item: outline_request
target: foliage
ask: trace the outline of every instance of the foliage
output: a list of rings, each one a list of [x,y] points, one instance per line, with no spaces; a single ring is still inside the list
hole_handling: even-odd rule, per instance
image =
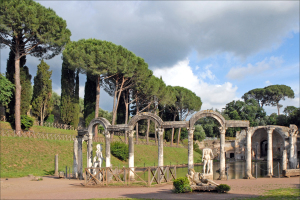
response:
[[[88,116],[90,116],[91,113],[94,113],[94,118],[95,116],[95,111],[96,93],[96,81],[95,83],[96,76],[89,73],[87,73],[87,79],[85,84],[84,95],[84,118],[86,126],[88,125],[91,120],[86,121]]]
[[[225,184],[221,184],[216,187],[216,188],[219,193],[226,193],[227,192],[231,190],[229,189],[231,189],[229,185]]]
[[[289,116],[291,114],[298,109],[294,106],[287,106],[285,107],[283,112],[287,115]]]
[[[205,139],[205,136],[206,138],[205,132],[202,126],[200,125],[195,125],[195,127],[193,139],[196,140],[200,141],[200,142]]]
[[[174,191],[176,193],[180,193],[191,192],[192,190],[190,186],[189,181],[187,177],[181,177],[179,178],[178,178],[173,181]]]
[[[16,52],[15,61],[15,83],[16,90],[15,91],[16,98],[15,99],[15,123],[16,131],[20,131],[21,127],[20,117],[21,113],[20,111],[21,99],[21,87],[19,69],[20,71],[20,59],[29,54],[36,57],[49,59],[60,53],[63,47],[70,39],[71,32],[66,27],[66,23],[62,18],[58,17],[52,9],[43,7],[38,3],[32,0],[2,0],[0,4],[0,29],[1,41],[0,46],[2,47],[7,46]]]
[[[51,113],[52,115],[53,113],[54,118],[54,122],[59,122],[60,116],[60,108],[61,100],[61,96],[59,96],[56,92],[52,91],[52,94],[51,99],[53,103],[53,109]]]
[[[79,105],[79,70],[74,69],[70,68],[69,64],[65,58],[63,58],[62,68],[61,81],[61,88],[62,90],[61,95],[60,116],[61,121],[66,124],[72,125],[76,128],[77,128],[79,121],[79,114],[80,110]]]
[[[111,145],[111,151],[112,155],[113,155],[121,160],[125,161],[129,158],[128,145],[124,143],[120,142],[116,141],[118,142],[112,142]]]
[[[34,120],[34,119],[29,116],[25,115],[21,115],[21,127],[22,129],[27,131],[28,130],[33,126]]]
[[[14,85],[8,79],[4,77],[4,75],[0,73],[0,105],[5,106],[7,107],[9,103],[10,102],[13,95]]]
[[[193,147],[194,151],[195,151],[201,155],[202,155],[202,151],[203,150],[199,149],[199,145],[195,142],[193,142]]]
[[[206,118],[202,118],[198,120],[197,120],[195,127],[200,124],[204,130],[206,137],[217,137],[215,136],[219,135],[219,131],[218,127],[220,126],[218,122],[213,118],[209,117],[204,117]]]
[[[100,108],[99,109],[98,117],[101,117],[106,118],[111,124],[112,116],[112,112],[107,111]],[[91,112],[93,113],[89,114],[85,120],[85,126],[88,127],[88,126],[92,119],[93,120],[95,117],[95,112]]]
[[[30,108],[32,97],[33,91],[31,83],[31,78],[33,77],[29,74],[29,70],[27,66],[25,66],[20,69],[20,74],[21,90],[21,115],[26,115]]]
[[[53,104],[51,100],[52,90],[52,81],[51,79],[52,71],[49,71],[50,66],[48,65],[42,60],[40,64],[38,66],[37,74],[34,78],[33,98],[32,99],[32,113],[39,117],[42,122],[44,121],[45,117],[47,117],[50,113],[52,109]]]
[[[48,116],[46,120],[46,122],[53,123],[54,123],[54,116],[55,115],[52,114],[48,115]]]

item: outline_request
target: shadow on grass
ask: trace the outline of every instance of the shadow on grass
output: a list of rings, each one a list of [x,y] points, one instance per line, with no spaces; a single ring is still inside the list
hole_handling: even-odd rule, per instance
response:
[[[55,171],[56,170],[48,170],[50,171],[46,170],[43,170],[46,176],[47,175],[54,175]]]

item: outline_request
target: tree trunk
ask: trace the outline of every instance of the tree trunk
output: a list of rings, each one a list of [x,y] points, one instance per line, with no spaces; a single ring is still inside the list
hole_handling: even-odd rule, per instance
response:
[[[95,118],[98,118],[99,114],[99,108],[100,92],[100,78],[99,74],[96,78],[96,95],[95,110]],[[94,138],[96,139],[98,134],[98,125],[95,125],[95,126],[94,130],[95,134]]]
[[[148,119],[147,122],[147,126],[146,137],[146,141],[148,145],[149,142],[149,135],[150,123],[150,119]]]
[[[179,144],[181,132],[181,128],[179,128],[177,142],[177,147]]]
[[[19,54],[20,56],[19,47],[18,49],[19,42],[20,41],[16,40],[16,45],[15,62],[15,130],[17,135],[20,135],[21,133],[21,116],[20,112],[21,96],[21,92],[20,75],[20,59]]]
[[[278,116],[280,115],[280,106],[278,102],[277,104]]]
[[[129,123],[128,122],[128,96],[127,92],[123,92],[123,97],[125,105],[126,112],[125,115],[125,124]],[[125,143],[127,144],[128,143],[127,138],[127,131],[125,131],[124,135],[125,133]]]
[[[157,130],[156,132],[157,127],[157,123],[155,121],[155,143],[157,143]]]
[[[138,115],[139,111],[139,106],[138,97],[136,97],[136,115]],[[138,121],[136,124],[136,144],[138,144],[138,132],[139,134],[138,130],[139,132],[138,128],[139,124],[138,126]]]

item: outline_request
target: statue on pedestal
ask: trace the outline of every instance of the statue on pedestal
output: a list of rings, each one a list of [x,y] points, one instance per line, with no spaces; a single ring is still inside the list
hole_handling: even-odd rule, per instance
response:
[[[212,167],[213,169],[213,166],[212,159],[214,155],[213,154],[212,149],[206,148],[203,149],[202,163],[204,160],[203,169],[203,173],[206,174],[212,174],[213,172]],[[206,167],[207,165],[207,169],[206,171]]]
[[[94,162],[93,167],[96,168],[100,168],[101,170],[103,160],[104,160],[102,153],[102,148],[101,144],[97,144],[96,146],[97,150],[96,151],[96,155],[93,160],[93,164]],[[94,171],[94,175],[95,175],[97,170],[92,170]]]

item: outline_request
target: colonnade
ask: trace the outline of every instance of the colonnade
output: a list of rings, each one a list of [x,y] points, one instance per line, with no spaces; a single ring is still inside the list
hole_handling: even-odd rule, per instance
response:
[[[251,173],[251,166],[252,158],[251,154],[252,150],[252,136],[256,130],[254,127],[250,127],[246,129],[246,173],[245,178],[248,179],[252,179],[253,177]],[[295,169],[297,164],[297,145],[296,147],[297,135],[298,131],[294,128],[290,128],[289,133],[289,168],[291,169]],[[275,129],[275,127],[267,126],[265,129],[267,133],[268,148],[267,149],[267,167],[268,171],[267,176],[272,178],[273,174],[273,148],[272,141],[273,133]],[[287,145],[283,137],[284,142],[283,143],[284,149],[283,147],[282,162],[282,169],[285,170],[287,169],[287,152],[286,147]]]

